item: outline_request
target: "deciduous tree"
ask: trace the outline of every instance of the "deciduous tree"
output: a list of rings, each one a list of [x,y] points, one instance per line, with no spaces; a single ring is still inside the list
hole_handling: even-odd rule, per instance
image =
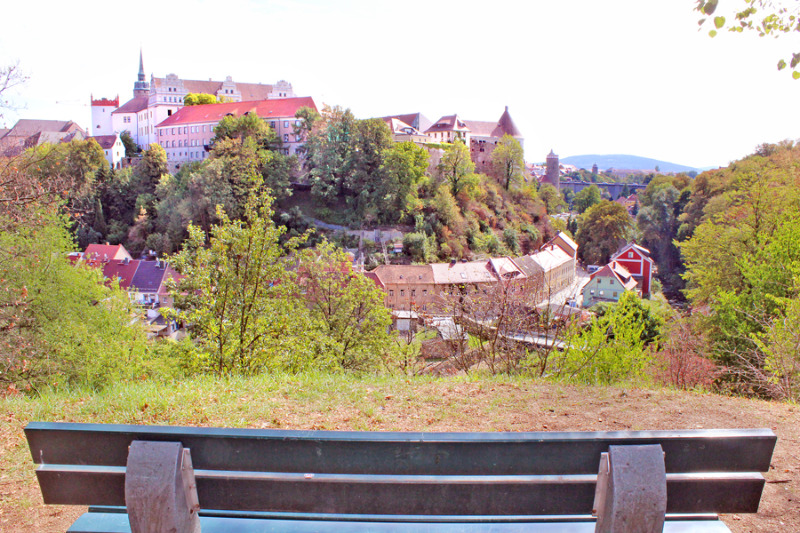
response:
[[[605,200],[590,208],[583,216],[576,237],[579,248],[579,255],[584,262],[595,264],[604,264],[608,262],[611,256],[621,245],[625,243],[633,226],[632,220],[625,207],[615,202]]]
[[[491,156],[492,166],[495,175],[506,190],[509,190],[512,184],[518,186],[524,183],[525,171],[524,153],[521,145],[515,138],[505,133],[492,152]]]
[[[462,141],[456,140],[452,145],[447,148],[439,163],[438,168],[439,173],[442,179],[449,183],[453,196],[456,196],[464,187],[468,177],[473,173],[475,167],[470,156],[469,150]]]

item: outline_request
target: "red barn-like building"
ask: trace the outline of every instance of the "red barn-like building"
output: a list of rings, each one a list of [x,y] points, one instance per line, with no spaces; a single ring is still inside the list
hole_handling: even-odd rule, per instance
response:
[[[611,261],[615,261],[625,267],[639,284],[642,296],[649,295],[654,262],[650,257],[650,251],[634,243],[629,243],[611,257]]]

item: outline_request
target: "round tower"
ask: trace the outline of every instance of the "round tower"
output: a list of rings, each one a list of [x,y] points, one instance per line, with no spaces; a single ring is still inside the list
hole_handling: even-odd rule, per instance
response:
[[[559,159],[552,149],[546,158],[546,169],[545,176],[543,181],[552,184],[556,189],[560,191],[559,168]]]

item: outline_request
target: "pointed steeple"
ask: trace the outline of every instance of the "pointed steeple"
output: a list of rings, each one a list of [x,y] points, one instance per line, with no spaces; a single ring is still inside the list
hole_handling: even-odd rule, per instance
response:
[[[140,47],[140,62],[138,76],[138,80],[141,81],[145,81],[145,74],[143,66],[143,57],[142,50]]]
[[[140,47],[140,61],[137,81],[134,84],[134,98],[139,97],[145,97],[149,95],[150,90],[150,86],[146,79],[144,70],[143,65],[143,55]]]
[[[504,134],[508,134],[516,138],[521,138],[522,136],[520,131],[512,120],[508,110],[508,106],[505,106],[505,110],[498,121],[498,125],[501,129]]]

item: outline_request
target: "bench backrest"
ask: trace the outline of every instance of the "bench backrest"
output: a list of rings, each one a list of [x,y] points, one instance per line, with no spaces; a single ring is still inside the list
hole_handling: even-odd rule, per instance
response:
[[[34,422],[25,429],[46,504],[125,505],[125,468],[132,441],[179,442],[190,451],[201,509],[366,515],[589,515],[592,511],[600,455],[614,445],[662,445],[667,476],[667,513],[715,513],[756,512],[764,482],[760,473],[768,470],[777,436],[766,429],[730,430],[608,432],[448,433],[391,433],[230,429],[55,423]]]

